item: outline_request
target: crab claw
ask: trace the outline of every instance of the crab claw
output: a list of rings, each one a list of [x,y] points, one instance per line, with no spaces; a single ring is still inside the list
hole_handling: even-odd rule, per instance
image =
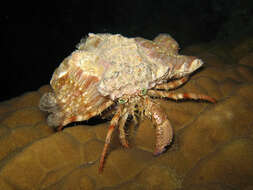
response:
[[[173,138],[173,132],[172,127],[168,119],[167,119],[160,124],[157,124],[156,122],[156,141],[155,150],[153,154],[156,156],[160,154],[165,151],[165,147],[169,145],[171,142]]]
[[[151,116],[152,120],[152,121],[156,127],[156,142],[154,154],[155,156],[160,154],[165,151],[165,147],[170,144],[173,138],[173,129],[168,119],[166,114],[158,104],[154,102],[149,98],[147,97],[145,100],[145,105],[146,113],[145,111],[146,116]]]

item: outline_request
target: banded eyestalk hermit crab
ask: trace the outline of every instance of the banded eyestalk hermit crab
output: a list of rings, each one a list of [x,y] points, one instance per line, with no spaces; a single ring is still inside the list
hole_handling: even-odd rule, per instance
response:
[[[97,115],[103,114],[108,107],[113,107],[115,111],[109,126],[100,160],[99,171],[103,170],[104,161],[113,131],[117,128],[119,129],[120,142],[124,147],[128,147],[124,126],[130,114],[135,120],[137,114],[150,118],[156,127],[156,141],[154,155],[158,155],[164,151],[166,146],[171,143],[173,136],[173,130],[165,112],[161,108],[151,97],[169,98],[174,100],[185,99],[200,99],[215,103],[215,99],[203,94],[185,93],[175,93],[168,91],[174,89],[187,82],[191,73],[203,65],[202,60],[192,56],[186,56],[178,54],[179,45],[169,34],[160,34],[152,41],[141,38],[127,38],[118,34],[114,35],[110,34],[94,34],[90,33],[88,37],[77,45],[77,50],[65,59],[55,71],[50,82],[54,92],[45,93],[42,97],[39,104],[40,109],[50,113],[47,119],[48,125],[53,126],[57,126],[59,132],[66,125],[72,122],[87,120]]]

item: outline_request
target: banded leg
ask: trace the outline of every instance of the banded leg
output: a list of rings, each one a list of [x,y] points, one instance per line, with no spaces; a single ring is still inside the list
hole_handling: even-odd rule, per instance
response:
[[[214,103],[216,103],[216,100],[213,98],[209,96],[203,94],[187,93],[175,93],[163,91],[149,90],[148,91],[148,95],[152,96],[153,97],[157,97],[168,98],[176,100],[188,99],[201,100],[205,100]]]
[[[189,77],[187,76],[173,81],[167,82],[169,83],[159,84],[154,87],[156,89],[158,89],[169,90],[174,89],[182,85],[188,81],[189,79]]]
[[[90,119],[90,118],[100,114],[102,112],[113,104],[114,102],[110,100],[107,101],[99,106],[97,109],[84,114],[85,115],[81,115],[73,116],[64,120],[61,125],[57,128],[57,131],[61,131],[64,126],[72,122],[78,121],[82,121]]]
[[[126,148],[130,148],[129,147],[127,140],[126,141],[126,136],[124,128],[126,122],[129,114],[127,111],[121,118],[119,122],[119,138],[122,145],[123,146]]]
[[[108,147],[110,143],[112,134],[115,128],[118,124],[118,122],[120,118],[123,106],[124,105],[120,105],[117,110],[110,123],[110,125],[107,133],[105,142],[104,147],[100,158],[99,169],[100,174],[103,170],[103,167],[105,158],[108,148]]]
[[[173,138],[173,129],[169,121],[165,112],[154,102],[148,97],[145,100],[145,105],[146,109],[145,114],[147,116],[151,116],[152,120],[156,127],[156,143],[155,150],[153,154],[156,155],[158,155],[164,151],[166,146],[170,144]]]

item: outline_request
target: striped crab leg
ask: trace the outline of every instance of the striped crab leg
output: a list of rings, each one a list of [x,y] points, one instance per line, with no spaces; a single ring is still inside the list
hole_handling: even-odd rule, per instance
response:
[[[126,134],[124,128],[126,122],[129,114],[128,112],[124,110],[123,109],[123,113],[124,111],[126,112],[122,114],[122,116],[119,122],[119,138],[121,143],[123,147],[128,148],[129,148],[128,142],[127,142],[126,138]]]
[[[155,89],[168,90],[174,89],[186,83],[189,79],[189,78],[190,77],[187,76],[183,77],[179,79],[173,81],[167,82],[169,83],[159,84],[154,87]]]
[[[203,94],[187,93],[174,93],[165,91],[149,90],[148,90],[147,94],[152,97],[157,97],[168,98],[176,100],[188,99],[201,100],[205,100],[214,103],[216,103],[216,100],[213,98],[209,96]]]
[[[105,142],[103,150],[100,158],[99,167],[99,172],[101,173],[103,170],[104,163],[106,154],[110,143],[112,134],[115,128],[118,124],[119,120],[120,119],[123,107],[123,105],[119,105],[119,108],[118,106],[117,110],[110,123],[110,125],[107,133]]]

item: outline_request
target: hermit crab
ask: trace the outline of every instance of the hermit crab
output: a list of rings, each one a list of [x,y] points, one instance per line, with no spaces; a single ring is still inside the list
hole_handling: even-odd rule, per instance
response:
[[[139,37],[133,38],[126,38],[119,34],[96,34],[90,33],[88,37],[82,40],[77,46],[77,50],[65,59],[55,71],[50,82],[53,92],[45,93],[41,98],[39,105],[40,110],[50,112],[47,121],[49,126],[57,126],[58,131],[71,122],[87,120],[98,115],[103,115],[110,108],[114,111],[106,137],[100,160],[99,171],[103,170],[104,161],[113,131],[117,128],[119,129],[119,137],[121,144],[125,147],[129,147],[124,128],[126,121],[130,116],[135,120],[140,117],[146,117],[151,119],[156,128],[156,141],[154,155],[162,153],[171,142],[173,137],[173,130],[166,114],[159,105],[152,97],[157,97],[167,98],[175,100],[184,99],[199,99],[215,103],[215,99],[204,94],[184,93],[176,93],[168,91],[176,88],[187,82],[189,75],[203,65],[202,60],[192,56],[178,55],[179,45],[169,34],[159,34],[153,41],[144,39]]]

